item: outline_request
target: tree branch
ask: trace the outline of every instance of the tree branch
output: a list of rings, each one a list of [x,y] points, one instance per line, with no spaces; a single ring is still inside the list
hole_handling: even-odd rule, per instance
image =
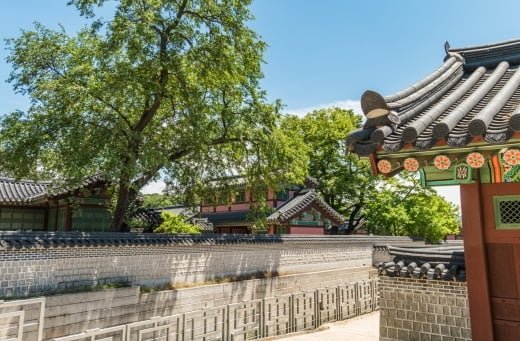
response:
[[[167,45],[169,40],[168,36],[171,30],[175,29],[179,24],[185,12],[188,0],[183,0],[180,6],[175,19],[174,22],[163,30],[161,30],[156,26],[151,26],[158,34],[160,38],[159,55],[159,59],[162,66],[159,75],[159,91],[153,95],[154,99],[150,107],[144,110],[138,123],[134,126],[133,130],[136,132],[142,132],[144,129],[155,115],[161,104],[169,77],[168,69],[163,65],[167,52]]]
[[[159,91],[153,95],[154,99],[150,107],[144,110],[138,122],[132,130],[139,133],[143,131],[144,129],[149,123],[157,112],[162,102],[166,86],[169,76],[169,71],[163,64],[166,55],[167,49],[168,38],[165,32],[159,32],[160,38],[159,60],[162,66],[159,75]]]
[[[215,23],[217,24],[221,24],[220,20],[215,16],[209,16],[201,15],[200,13],[188,10],[186,10],[185,13],[186,15],[190,15],[202,21]]]
[[[86,94],[96,100],[107,106],[115,112],[126,124],[130,128],[132,127],[131,123],[127,117],[115,106],[111,103],[102,98],[101,96],[93,94],[87,86],[67,77],[53,65],[49,64],[48,68],[61,78],[69,78],[71,83],[83,89]],[[128,138],[128,134],[124,131],[122,131],[124,135]]]
[[[155,168],[145,172],[137,179],[132,182],[132,186],[137,191],[146,185],[164,166],[164,164],[159,164]],[[173,162],[182,158],[186,156],[192,152],[191,148],[183,148],[171,152],[168,157],[168,161]],[[242,142],[246,140],[239,138],[229,138],[222,137],[211,140],[208,146],[215,146],[230,143]]]

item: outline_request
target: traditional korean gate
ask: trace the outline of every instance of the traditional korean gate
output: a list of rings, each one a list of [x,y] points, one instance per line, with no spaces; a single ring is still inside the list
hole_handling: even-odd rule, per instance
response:
[[[404,170],[421,173],[421,183],[426,187],[461,184],[461,196],[467,280],[473,341],[520,340],[520,39],[513,41],[463,48],[452,48],[446,42],[444,63],[435,71],[420,81],[396,93],[387,96],[368,90],[361,96],[361,107],[366,118],[363,128],[351,132],[347,138],[349,149],[361,156],[369,157],[373,174],[395,175]]]
[[[462,185],[461,188],[466,249],[466,261],[469,295],[470,295],[472,323],[479,323],[480,335],[473,335],[474,340],[520,340],[520,183],[503,183],[501,184],[482,184]]]

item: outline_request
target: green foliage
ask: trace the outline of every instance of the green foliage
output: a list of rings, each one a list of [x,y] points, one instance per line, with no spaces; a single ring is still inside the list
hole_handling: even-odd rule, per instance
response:
[[[375,188],[375,179],[371,174],[368,162],[359,159],[356,155],[349,152],[346,148],[345,139],[349,132],[361,126],[361,116],[355,114],[350,110],[335,108],[327,108],[314,111],[301,118],[294,116],[287,117],[284,123],[285,129],[302,136],[306,145],[309,160],[308,169],[308,174],[318,180],[318,189],[323,196],[325,201],[341,213],[349,217],[349,225],[353,228],[362,218],[360,211],[366,200],[370,199],[370,194]]]
[[[266,202],[265,193],[265,189],[261,190],[262,191],[253,192],[256,198],[256,201],[250,203],[250,208],[246,218],[248,222],[252,222],[252,233],[265,233],[268,227],[267,220],[268,216],[273,213],[273,209],[267,206]]]
[[[456,233],[458,227],[456,209],[450,204],[430,190],[421,188],[417,178],[403,173],[402,179],[394,178],[383,180],[372,176],[368,162],[347,151],[344,141],[349,132],[361,126],[361,117],[348,110],[336,108],[328,108],[311,112],[302,118],[294,116],[287,117],[283,125],[284,129],[302,136],[306,146],[309,159],[308,174],[318,180],[318,189],[328,203],[337,210],[348,217],[350,232],[360,223],[365,221],[370,233],[384,235],[406,235],[420,237],[430,241],[436,241],[451,233]]]
[[[177,234],[181,233],[186,234],[200,234],[202,229],[198,226],[185,222],[184,218],[180,215],[173,214],[169,212],[163,211],[161,214],[163,221],[161,225],[154,230],[154,232],[159,233],[166,233]]]
[[[458,224],[457,209],[450,203],[430,189],[421,188],[416,178],[404,173],[402,179],[391,179],[379,185],[378,191],[374,192],[371,200],[367,201],[363,210],[367,220],[367,228],[371,233],[385,235],[403,235],[419,237],[431,242],[436,242],[442,239],[448,234],[456,234],[459,228]]]
[[[143,200],[142,207],[147,208],[157,208],[171,206],[175,204],[174,200],[169,195],[154,193],[152,194],[146,194],[143,196]]]
[[[54,31],[39,24],[8,42],[9,53],[8,62],[14,67],[9,80],[16,91],[30,96],[31,105],[27,112],[14,112],[3,117],[0,130],[0,156],[2,163],[0,171],[21,177],[81,180],[86,175],[101,173],[114,187],[115,203],[113,229],[122,230],[128,208],[139,190],[151,180],[164,177],[171,190],[179,194],[184,201],[197,202],[204,184],[210,179],[229,175],[229,170],[272,184],[283,182],[300,182],[306,173],[307,161],[305,146],[297,135],[280,129],[280,103],[266,103],[266,95],[260,88],[262,55],[266,45],[246,24],[253,18],[248,7],[251,1],[159,0],[118,1],[113,19],[98,18],[95,13],[105,0],[69,0],[81,13],[91,18],[92,24],[71,37],[63,30]]]
[[[419,236],[430,242],[435,242],[440,240],[449,234],[457,234],[459,231],[457,212],[456,208],[441,197],[434,193],[423,192],[411,195],[405,202],[407,212],[411,222],[406,227],[407,231],[407,235],[414,236]]]
[[[391,188],[384,188],[372,194],[371,200],[366,202],[363,208],[363,212],[366,218],[367,229],[371,233],[379,235],[406,235],[406,231],[404,228],[410,221],[410,219],[405,208],[401,203],[401,197]]]

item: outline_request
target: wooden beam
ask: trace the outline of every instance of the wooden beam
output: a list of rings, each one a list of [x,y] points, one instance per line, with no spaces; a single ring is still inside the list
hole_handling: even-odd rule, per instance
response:
[[[474,341],[482,341],[493,340],[493,327],[489,291],[488,274],[486,256],[482,210],[481,185],[478,180],[476,183],[460,185],[462,216],[462,220],[464,232],[464,244],[466,272],[472,333],[472,337]]]

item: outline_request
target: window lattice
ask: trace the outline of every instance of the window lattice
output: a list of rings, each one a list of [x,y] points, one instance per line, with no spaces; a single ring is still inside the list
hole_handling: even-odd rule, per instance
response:
[[[499,202],[500,218],[500,224],[520,224],[520,200],[508,200]]]

